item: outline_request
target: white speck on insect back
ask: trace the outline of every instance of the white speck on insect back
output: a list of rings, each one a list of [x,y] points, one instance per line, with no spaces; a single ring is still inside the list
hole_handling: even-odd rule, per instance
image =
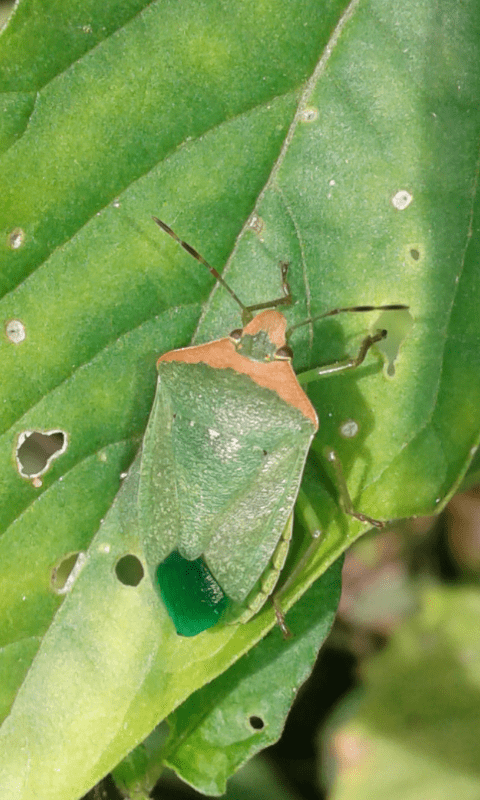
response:
[[[215,456],[225,463],[235,459],[238,452],[242,447],[240,440],[234,437],[230,438],[218,434],[219,438],[215,436],[211,437],[212,445],[214,442]]]
[[[398,210],[403,210],[407,208],[413,200],[413,196],[406,190],[399,190],[392,198],[391,202],[394,207]]]

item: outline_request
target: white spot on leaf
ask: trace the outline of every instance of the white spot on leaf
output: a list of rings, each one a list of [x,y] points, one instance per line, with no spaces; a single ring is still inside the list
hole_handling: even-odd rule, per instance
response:
[[[340,427],[340,434],[345,438],[354,438],[357,434],[359,430],[359,427],[357,422],[353,420],[346,420]]]
[[[5,329],[7,337],[13,344],[18,344],[25,340],[26,336],[25,326],[19,319],[13,319],[6,322]]]
[[[25,232],[21,228],[17,227],[12,230],[8,236],[8,246],[12,249],[19,249],[25,241]]]
[[[264,229],[264,220],[259,216],[255,213],[253,213],[250,218],[248,223],[248,227],[252,230],[258,235],[260,235]]]
[[[300,112],[299,118],[301,122],[308,123],[314,122],[318,117],[318,109],[312,107],[306,108]]]
[[[404,210],[409,206],[413,199],[412,195],[406,190],[399,190],[392,198],[392,205],[398,210]]]

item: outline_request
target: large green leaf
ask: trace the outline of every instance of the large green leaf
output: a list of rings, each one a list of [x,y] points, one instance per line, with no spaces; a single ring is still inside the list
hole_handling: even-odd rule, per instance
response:
[[[478,7],[475,0],[394,4],[392,0],[361,2],[182,2],[71,4],[23,1],[0,39],[2,126],[1,256],[2,376],[0,611],[3,728],[2,749],[6,798],[75,798],[112,767],[172,709],[244,654],[274,623],[270,607],[245,626],[213,629],[187,641],[179,638],[147,579],[132,587],[118,582],[113,568],[122,554],[143,555],[128,527],[128,509],[109,508],[141,439],[153,398],[156,356],[172,347],[225,334],[241,321],[230,297],[212,290],[212,278],[151,223],[151,213],[158,214],[217,267],[227,264],[228,279],[247,304],[280,295],[279,261],[287,261],[295,305],[285,312],[290,323],[334,307],[360,304],[407,303],[414,323],[401,345],[394,371],[373,354],[356,373],[319,382],[310,391],[322,422],[302,488],[289,572],[315,531],[322,530],[318,550],[281,600],[287,609],[366,527],[339,512],[335,487],[322,458],[325,445],[339,452],[356,506],[376,517],[390,518],[439,509],[462,479],[478,442],[480,396],[476,192],[479,130]],[[291,336],[298,371],[355,352],[367,328],[390,323],[354,315],[299,329]],[[19,435],[29,430],[63,431],[66,449],[38,480],[21,477],[14,457]],[[52,571],[68,554],[82,551],[86,563],[66,599],[51,589]],[[312,618],[328,616],[337,599],[334,588]],[[350,419],[359,427],[353,439],[341,435]]]

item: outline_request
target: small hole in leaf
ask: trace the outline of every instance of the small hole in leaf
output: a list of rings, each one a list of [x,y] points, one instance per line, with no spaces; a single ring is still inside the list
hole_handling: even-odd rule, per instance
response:
[[[137,586],[142,580],[144,576],[144,569],[140,560],[135,556],[131,554],[128,554],[119,559],[116,565],[115,570],[118,580],[123,584],[129,586]]]
[[[252,715],[249,719],[250,726],[255,730],[261,730],[264,728],[265,724],[262,718],[258,716],[257,716]]]
[[[32,479],[46,472],[54,459],[61,455],[67,449],[67,436],[65,432],[60,430],[44,431],[24,431],[18,436],[16,454],[17,465],[20,475]]]
[[[81,552],[75,552],[64,556],[60,562],[53,568],[51,575],[51,585],[54,592],[60,595],[65,594],[70,590],[86,560],[85,554]]]
[[[387,337],[376,345],[377,349],[384,355],[388,362],[387,371],[387,375],[391,377],[395,376],[395,360],[397,359],[402,342],[407,337],[414,322],[411,314],[406,308],[401,310],[389,311],[384,311],[376,321],[374,326],[375,330],[382,329],[387,329]]]

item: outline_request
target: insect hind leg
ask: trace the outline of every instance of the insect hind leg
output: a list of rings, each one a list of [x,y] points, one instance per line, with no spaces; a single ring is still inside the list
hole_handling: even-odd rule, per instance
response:
[[[287,627],[285,623],[283,614],[278,603],[276,601],[276,595],[274,591],[282,569],[285,563],[289,548],[293,529],[293,513],[289,518],[267,568],[262,575],[258,586],[251,592],[246,601],[246,607],[240,617],[235,618],[232,622],[244,623],[250,620],[264,605],[269,598],[271,598],[275,611],[277,621],[285,636],[289,635]]]
[[[336,481],[339,492],[339,499],[342,510],[347,514],[357,519],[362,522],[365,522],[379,529],[384,527],[385,523],[379,520],[375,519],[355,510],[348,488],[341,463],[335,451],[328,448],[325,451],[326,459],[332,464],[335,471]]]

